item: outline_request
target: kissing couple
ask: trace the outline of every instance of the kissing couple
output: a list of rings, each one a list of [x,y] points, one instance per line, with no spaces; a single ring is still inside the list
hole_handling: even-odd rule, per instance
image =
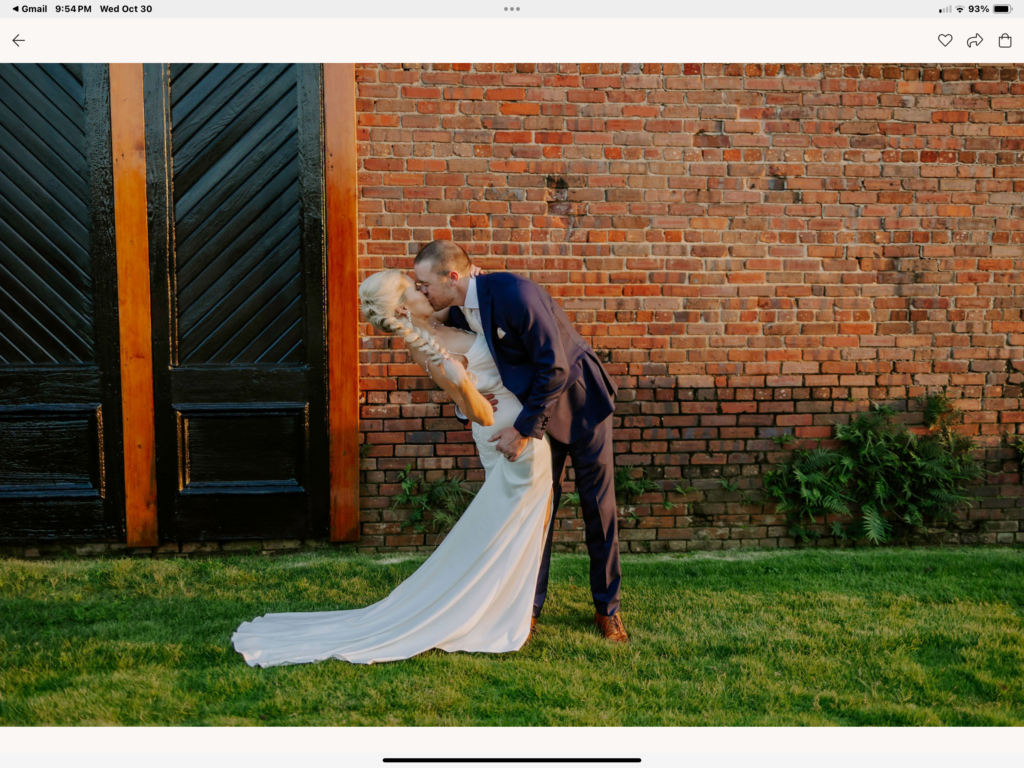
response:
[[[485,473],[484,483],[457,523],[423,564],[383,600],[361,609],[269,614],[241,624],[230,639],[250,667],[316,662],[329,657],[362,664],[406,659],[428,650],[499,653],[520,650],[536,626],[547,592],[554,523],[566,458],[571,456],[584,523],[596,624],[606,638],[619,643],[628,641],[619,613],[621,575],[613,478],[612,414],[617,390],[590,345],[577,333],[564,311],[539,284],[510,272],[482,273],[458,244],[438,239],[421,248],[414,261],[415,281],[400,270],[385,270],[367,277],[359,287],[362,312],[376,329],[402,337],[413,358],[452,399],[460,422],[469,422]]]

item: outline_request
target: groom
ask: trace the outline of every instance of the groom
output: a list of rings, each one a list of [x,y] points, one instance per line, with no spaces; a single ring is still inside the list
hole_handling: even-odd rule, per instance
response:
[[[434,240],[419,251],[414,262],[417,288],[427,297],[435,311],[449,310],[447,324],[485,336],[505,387],[516,395],[523,407],[514,425],[496,433],[497,451],[513,462],[532,439],[550,438],[553,464],[553,504],[536,589],[531,630],[535,627],[546,596],[555,518],[561,495],[561,479],[567,456],[572,457],[590,560],[590,582],[596,611],[594,620],[606,638],[620,643],[629,640],[618,614],[621,578],[613,477],[612,415],[617,388],[607,375],[592,348],[575,330],[566,314],[544,289],[530,280],[508,272],[471,275],[472,263],[463,249],[449,240]]]

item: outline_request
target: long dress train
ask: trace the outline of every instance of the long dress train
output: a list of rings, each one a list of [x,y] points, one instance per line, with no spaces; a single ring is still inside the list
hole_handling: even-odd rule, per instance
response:
[[[552,475],[549,441],[532,439],[516,461],[508,462],[487,439],[496,431],[513,424],[522,407],[517,398],[503,386],[485,339],[479,335],[466,355],[469,370],[476,374],[479,391],[494,394],[499,401],[493,426],[472,425],[473,434],[485,472],[485,483],[457,523],[424,563],[384,599],[361,609],[316,612],[270,613],[240,625],[230,640],[249,665],[263,667],[314,662],[329,658],[364,664],[409,658],[429,649],[497,653],[519,650],[528,638],[535,590],[551,503]]]

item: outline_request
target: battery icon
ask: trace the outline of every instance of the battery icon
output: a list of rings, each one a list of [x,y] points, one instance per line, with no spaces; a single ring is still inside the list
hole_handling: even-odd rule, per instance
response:
[[[1004,14],[1011,13],[1013,9],[1011,5],[999,4],[993,5],[993,12],[997,14]]]

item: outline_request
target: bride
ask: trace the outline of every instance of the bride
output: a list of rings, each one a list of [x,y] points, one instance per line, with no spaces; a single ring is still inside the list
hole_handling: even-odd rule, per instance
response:
[[[527,447],[513,462],[505,459],[488,438],[515,422],[522,405],[504,386],[484,337],[435,323],[431,305],[408,276],[398,270],[386,270],[368,277],[358,288],[363,312],[376,328],[402,337],[412,356],[447,393],[472,422],[472,431],[485,472],[485,482],[465,512],[427,560],[383,600],[360,609],[316,612],[270,613],[240,625],[232,636],[232,644],[250,666],[270,666],[316,662],[329,657],[362,664],[406,659],[429,649],[497,653],[519,650],[529,637],[534,596],[551,502],[552,483],[551,454],[547,439],[529,439]],[[498,404],[494,408],[483,395],[493,395]]]

